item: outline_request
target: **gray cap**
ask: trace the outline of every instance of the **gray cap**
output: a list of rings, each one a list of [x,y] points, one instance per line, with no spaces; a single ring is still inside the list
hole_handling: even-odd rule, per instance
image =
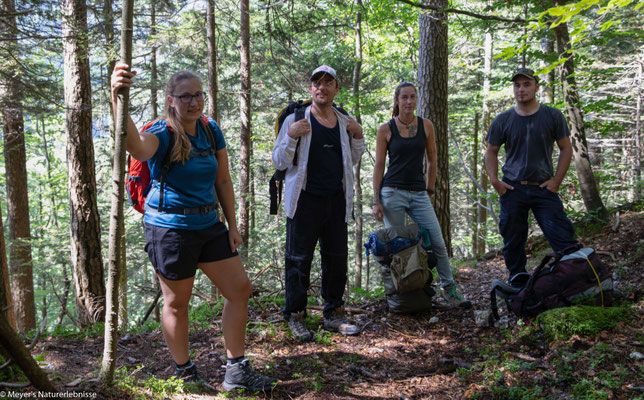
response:
[[[538,77],[535,76],[533,70],[526,68],[519,68],[514,74],[511,79],[511,81],[513,81],[519,76],[523,76],[530,79],[535,80],[538,84]]]
[[[335,70],[335,69],[326,65],[321,65],[314,70],[311,75],[310,78],[311,81],[314,81],[316,76],[317,75],[325,73],[329,75],[335,79],[337,82],[337,74]]]

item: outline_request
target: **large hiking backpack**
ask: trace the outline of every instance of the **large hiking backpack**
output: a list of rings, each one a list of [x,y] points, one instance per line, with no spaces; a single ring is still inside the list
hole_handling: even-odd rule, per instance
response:
[[[387,228],[370,233],[368,242],[364,244],[367,256],[373,255],[380,265],[380,270],[389,310],[394,313],[415,313],[431,308],[431,300],[435,292],[431,285],[433,278],[431,271],[436,265],[437,261],[432,251],[428,231],[424,229],[420,231],[418,225],[412,224],[402,227]]]
[[[567,254],[553,254],[546,256],[529,277],[526,285],[522,288],[514,288],[499,280],[494,280],[492,284],[491,297],[491,306],[494,317],[499,320],[497,301],[497,296],[504,299],[509,310],[521,318],[531,318],[546,310],[568,306],[576,302],[591,302],[595,305],[609,306],[612,302],[613,282],[608,266],[602,262],[593,248],[582,248]]]
[[[306,108],[312,104],[312,99],[308,100],[299,100],[296,102],[292,101],[285,107],[281,109],[275,122],[275,137],[276,139],[282,126],[286,118],[291,114],[295,114],[294,122],[304,119]],[[270,215],[277,215],[278,206],[281,202],[283,188],[283,184],[285,177],[286,169],[282,170],[276,170],[269,182],[270,206]],[[292,165],[296,167],[300,142],[298,138]],[[347,111],[334,103],[333,106],[336,110],[345,115],[349,115]]]
[[[126,190],[130,204],[135,210],[143,214],[144,210],[145,199],[152,186],[149,166],[147,161],[139,161],[128,155],[127,161],[128,167],[128,171],[126,177]],[[167,126],[169,134],[169,144],[168,149],[162,161],[162,165],[161,170],[157,179],[160,184],[159,210],[165,212],[185,214],[206,213],[210,212],[216,208],[216,204],[190,209],[171,209],[163,207],[163,199],[165,183],[165,179],[173,164],[170,160],[171,154],[175,141],[175,133],[169,123]],[[201,127],[207,135],[211,148],[206,154],[197,153],[191,154],[191,157],[213,154],[216,150],[215,135],[208,119],[205,115],[202,115],[199,120]],[[152,121],[142,127],[141,132],[148,130],[156,121]]]

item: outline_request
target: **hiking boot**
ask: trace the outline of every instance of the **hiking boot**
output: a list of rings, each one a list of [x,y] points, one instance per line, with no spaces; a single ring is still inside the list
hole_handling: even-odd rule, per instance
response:
[[[305,324],[305,319],[306,315],[305,311],[301,311],[296,313],[292,313],[288,321],[288,326],[294,337],[300,341],[305,342],[311,341],[313,337],[307,328]]]
[[[254,371],[253,370],[248,359],[244,359],[238,363],[226,365],[226,372],[224,381],[222,386],[225,390],[244,389],[257,392],[258,391],[271,391],[277,382],[275,379],[263,376]]]
[[[335,309],[331,311],[327,317],[325,317],[324,324],[325,329],[332,331],[338,332],[344,335],[356,335],[360,333],[360,328],[357,326],[349,322],[343,309],[341,307]]]
[[[446,286],[442,290],[442,296],[450,305],[454,307],[465,308],[469,308],[472,306],[471,302],[465,299],[459,292],[455,284]]]
[[[180,379],[186,382],[201,382],[202,380],[198,372],[195,364],[191,360],[187,366],[181,367],[175,366],[175,372],[174,376],[178,379]]]

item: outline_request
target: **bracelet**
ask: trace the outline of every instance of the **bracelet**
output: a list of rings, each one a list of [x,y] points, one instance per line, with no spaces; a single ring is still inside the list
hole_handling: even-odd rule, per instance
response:
[[[426,189],[426,191],[428,194],[429,195],[433,195],[435,193],[434,189]]]

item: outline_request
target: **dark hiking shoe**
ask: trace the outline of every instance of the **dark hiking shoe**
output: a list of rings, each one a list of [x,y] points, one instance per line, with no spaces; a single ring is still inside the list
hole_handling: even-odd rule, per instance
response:
[[[442,295],[445,300],[453,307],[466,308],[470,308],[472,305],[470,301],[466,300],[458,290],[455,284],[444,287],[442,290]]]
[[[277,382],[275,379],[263,376],[254,371],[253,370],[248,359],[244,359],[238,363],[226,365],[226,372],[223,386],[224,390],[242,389],[253,391],[271,391]]]
[[[313,337],[307,328],[305,324],[305,319],[306,315],[305,311],[301,311],[296,313],[292,313],[288,321],[288,326],[294,337],[300,341],[305,342],[311,341]]]
[[[180,367],[176,366],[175,369],[175,377],[184,381],[185,382],[201,382],[203,381],[198,372],[195,364],[191,360],[188,365],[184,367]]]
[[[325,317],[324,324],[325,329],[332,331],[338,332],[344,335],[356,335],[360,333],[360,328],[357,326],[349,322],[343,309],[342,308],[338,308],[331,311],[327,317]]]

